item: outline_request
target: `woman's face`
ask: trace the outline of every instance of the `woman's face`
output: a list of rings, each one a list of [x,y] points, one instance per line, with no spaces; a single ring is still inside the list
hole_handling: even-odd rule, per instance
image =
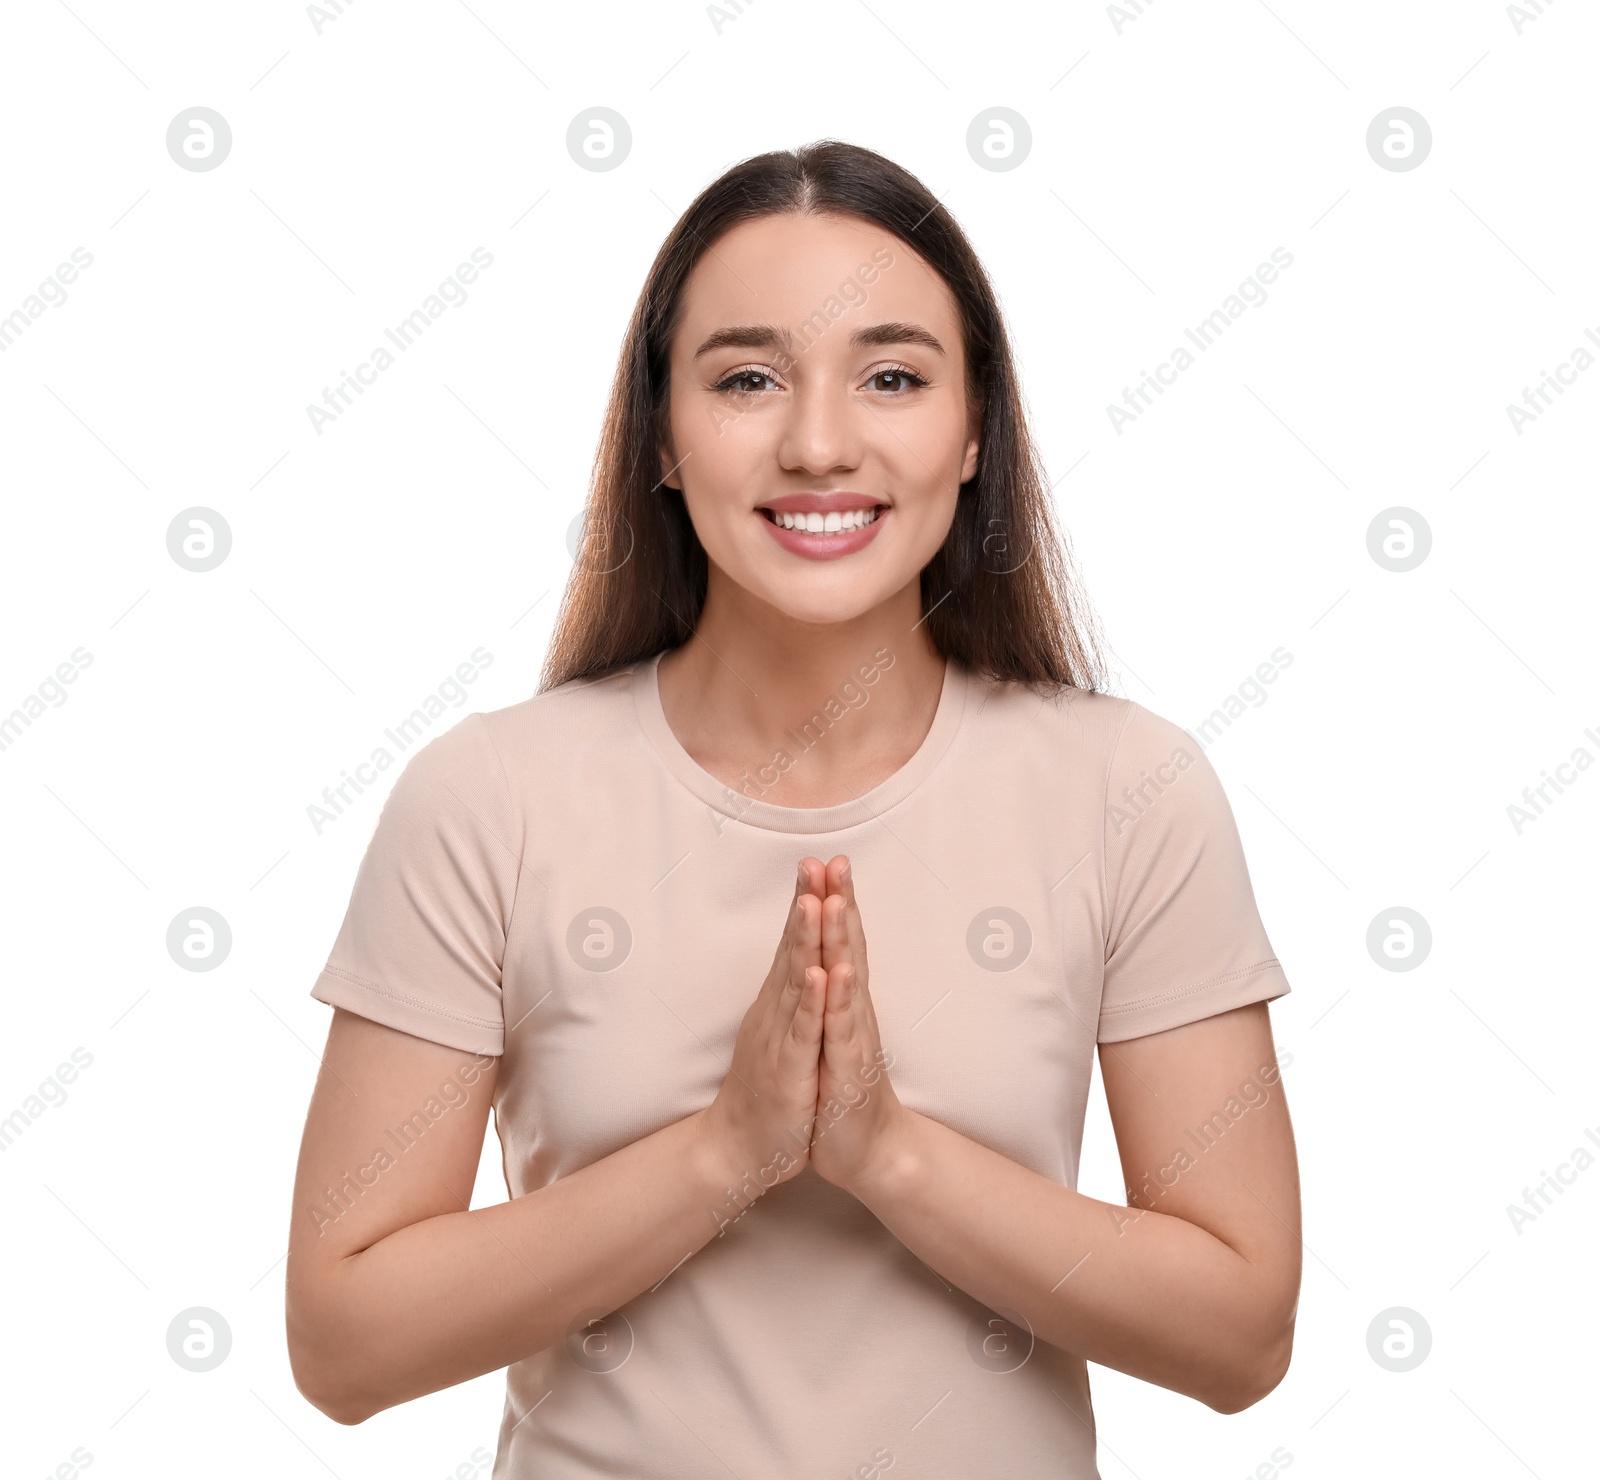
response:
[[[821,624],[849,621],[903,590],[939,550],[952,522],[960,484],[974,476],[979,446],[964,395],[964,350],[956,304],[942,280],[902,240],[857,217],[784,215],[760,218],[730,229],[706,251],[685,284],[682,318],[670,350],[669,431],[660,469],[665,484],[683,491],[689,515],[719,580],[719,574],[792,620]],[[811,524],[823,522],[824,532],[784,529],[777,511]]]

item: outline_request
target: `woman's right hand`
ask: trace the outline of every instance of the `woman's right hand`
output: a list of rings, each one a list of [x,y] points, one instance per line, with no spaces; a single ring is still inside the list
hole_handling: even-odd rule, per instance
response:
[[[821,897],[811,891],[810,858],[798,866],[795,892],[773,961],[762,987],[742,1019],[730,1068],[712,1104],[702,1112],[702,1127],[742,1181],[747,1173],[765,1189],[795,1176],[809,1163],[811,1134],[816,1106],[827,977],[821,965]]]

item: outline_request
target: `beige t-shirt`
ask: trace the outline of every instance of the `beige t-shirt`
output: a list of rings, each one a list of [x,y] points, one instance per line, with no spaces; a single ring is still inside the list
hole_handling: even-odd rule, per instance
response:
[[[872,963],[871,988],[894,1087],[902,1102],[1062,1185],[1074,1187],[1095,1044],[1151,1034],[1290,990],[1259,917],[1235,821],[1213,766],[1184,730],[1130,700],[1074,690],[1052,701],[949,664],[931,731],[903,768],[852,803],[796,810],[760,799],[760,771],[741,796],[699,767],[666,724],[653,658],[495,711],[471,714],[411,756],[385,803],[315,997],[418,1037],[503,1058],[494,1104],[510,1196],[525,1195],[711,1103],[726,1073],[741,1019],[770,966],[800,857],[850,855]],[[706,1212],[724,1231],[594,1328],[511,1365],[494,1480],[575,1480],[647,1473],[653,1480],[873,1478],[892,1468],[919,1480],[987,1475],[1097,1477],[1085,1360],[1011,1328],[912,1255],[862,1204],[808,1169],[753,1202]],[[842,687],[777,763],[805,766],[808,748],[847,731],[889,664],[870,664]]]

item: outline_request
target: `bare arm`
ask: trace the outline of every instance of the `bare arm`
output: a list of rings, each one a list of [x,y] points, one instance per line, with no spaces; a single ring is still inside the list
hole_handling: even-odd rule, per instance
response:
[[[287,1274],[289,1352],[297,1384],[310,1401],[340,1423],[356,1423],[387,1407],[508,1365],[565,1338],[567,1325],[583,1310],[612,1310],[652,1285],[719,1231],[707,1208],[722,1206],[731,1172],[713,1160],[695,1113],[529,1196],[468,1211],[499,1060],[463,1089],[466,1096],[401,1150],[384,1133],[406,1122],[477,1059],[337,1009],[303,1141],[296,1181]],[[375,1166],[374,1149],[388,1149],[392,1166]]]
[[[990,1308],[1022,1314],[1039,1338],[1099,1363],[1196,1398],[1222,1413],[1237,1412],[1271,1392],[1288,1367],[1300,1279],[1299,1194],[1295,1151],[1265,1003],[1257,1003],[1161,1033],[1101,1046],[1102,1071],[1131,1205],[1120,1207],[1072,1191],[939,1123],[907,1109],[897,1115],[884,1152],[849,1188],[928,1266]]]
[[[820,966],[820,900],[808,895],[806,904],[791,904],[770,971],[741,1023],[730,1072],[712,1104],[538,1190],[477,1211],[469,1208],[499,1062],[425,1041],[337,1008],[308,1116],[295,1184],[287,1273],[287,1333],[292,1369],[300,1391],[326,1415],[350,1425],[394,1405],[509,1365],[564,1339],[576,1316],[613,1310],[657,1284],[719,1232],[759,1191],[729,1199],[729,1186],[770,1187],[802,1171],[809,1155],[803,1146],[774,1158],[793,1125],[808,1131],[815,1102],[824,979]]]

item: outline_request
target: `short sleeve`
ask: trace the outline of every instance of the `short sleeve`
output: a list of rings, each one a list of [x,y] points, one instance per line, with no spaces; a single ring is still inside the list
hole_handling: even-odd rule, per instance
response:
[[[1236,822],[1218,776],[1199,744],[1180,727],[1130,700],[1108,762],[1104,832],[1107,951],[1097,1040],[1112,1042],[1154,1033],[1235,1008],[1283,996],[1291,990],[1260,919]]]
[[[385,801],[355,879],[347,909],[326,964],[311,990],[312,997],[407,1033],[466,1051],[498,1056],[503,1052],[502,966],[519,873],[520,848],[507,779],[484,717],[476,712],[426,744],[407,761]]]

